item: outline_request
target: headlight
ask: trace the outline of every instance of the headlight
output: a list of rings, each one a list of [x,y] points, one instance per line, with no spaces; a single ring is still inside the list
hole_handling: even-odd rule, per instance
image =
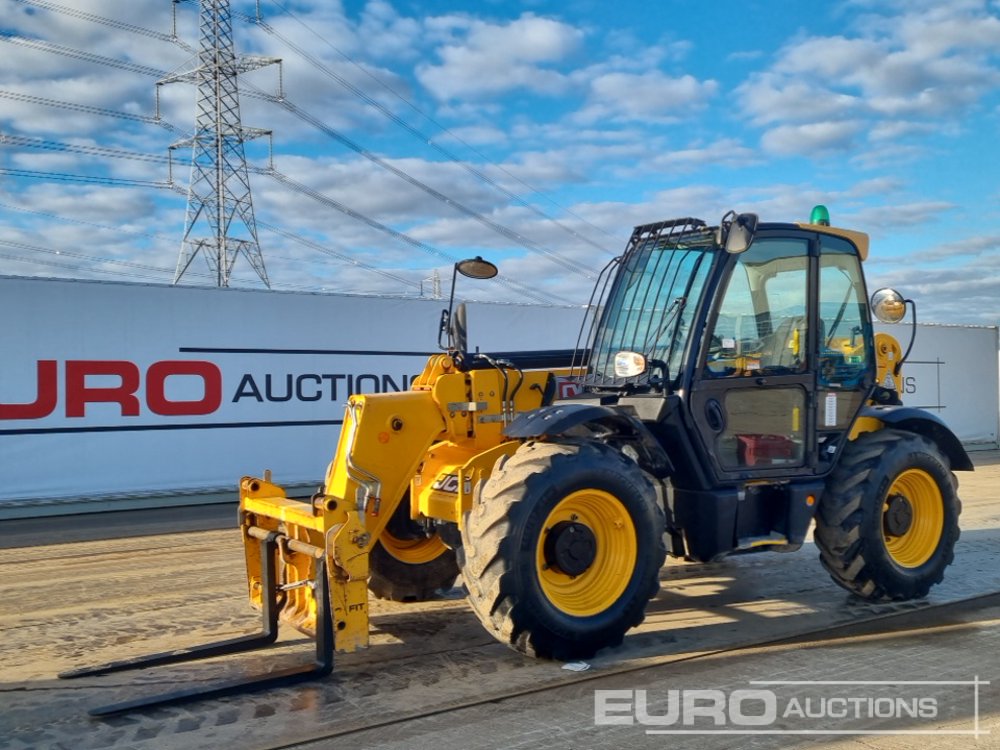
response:
[[[631,351],[621,351],[616,353],[614,360],[614,370],[615,376],[624,378],[637,376],[643,374],[647,368],[647,360],[644,355]]]

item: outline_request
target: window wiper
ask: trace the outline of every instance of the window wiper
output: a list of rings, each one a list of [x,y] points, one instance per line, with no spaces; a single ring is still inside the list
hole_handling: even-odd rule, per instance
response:
[[[671,322],[679,313],[686,303],[686,297],[680,296],[673,300],[668,308],[665,312],[663,321],[653,336],[648,336],[644,344],[644,353],[650,351],[651,344],[655,346]]]
[[[837,329],[843,318],[847,305],[854,290],[853,287],[849,286],[846,295],[831,326],[831,330],[825,342],[825,347],[829,348]]]

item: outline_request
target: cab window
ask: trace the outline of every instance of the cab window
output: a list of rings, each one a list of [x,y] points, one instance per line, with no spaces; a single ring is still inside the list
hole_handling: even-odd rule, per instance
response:
[[[819,311],[821,334],[819,349],[818,378],[820,385],[835,388],[852,389],[857,387],[866,371],[872,353],[868,351],[866,331],[869,319],[865,291],[858,257],[852,246],[840,238],[824,237],[822,241],[819,288]]]
[[[704,365],[706,374],[713,377],[737,377],[764,374],[791,374],[803,372],[807,366],[807,344],[808,244],[806,240],[786,238],[762,238],[755,241],[747,251],[739,256],[728,281],[710,337]]]

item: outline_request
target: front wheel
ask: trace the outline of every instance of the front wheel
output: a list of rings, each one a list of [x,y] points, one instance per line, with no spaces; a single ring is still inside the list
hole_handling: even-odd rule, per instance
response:
[[[376,598],[400,602],[421,602],[432,598],[440,591],[453,587],[459,571],[455,551],[448,547],[436,533],[428,535],[422,527],[410,520],[410,503],[408,494],[402,500],[377,541],[372,547],[369,558],[370,570],[368,588]]]
[[[957,483],[947,459],[933,442],[917,434],[886,429],[862,435],[846,446],[836,469],[831,475],[817,513],[815,539],[821,554],[821,561],[835,582],[857,595],[874,600],[904,600],[926,596],[931,586],[942,581],[945,569],[953,560],[955,543],[959,537],[958,519],[961,507],[956,490]]]
[[[532,656],[566,659],[588,658],[601,648],[620,644],[626,631],[642,622],[646,605],[659,589],[659,572],[666,555],[663,539],[665,521],[651,484],[635,463],[601,443],[557,443],[526,443],[513,456],[499,464],[482,490],[474,508],[466,515],[463,531],[462,572],[472,607],[485,627],[501,642]]]

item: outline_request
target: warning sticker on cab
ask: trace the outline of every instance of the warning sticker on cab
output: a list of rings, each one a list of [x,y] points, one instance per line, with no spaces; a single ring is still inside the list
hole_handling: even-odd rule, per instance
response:
[[[829,427],[836,426],[837,422],[837,395],[834,391],[827,394],[825,401],[825,411],[824,426]]]

